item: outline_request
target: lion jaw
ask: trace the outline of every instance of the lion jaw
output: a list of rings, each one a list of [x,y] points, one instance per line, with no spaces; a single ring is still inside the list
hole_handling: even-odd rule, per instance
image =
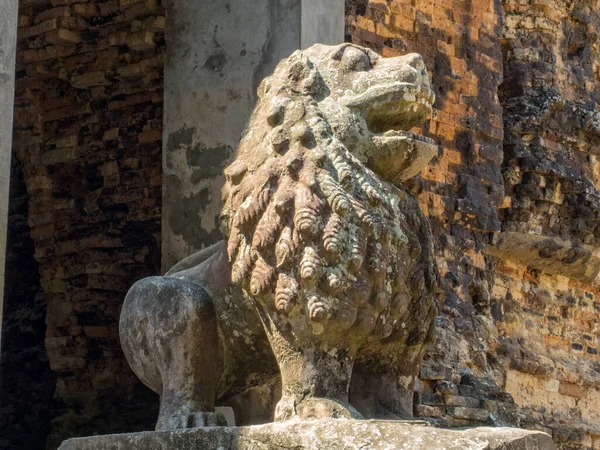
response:
[[[328,106],[337,134],[354,155],[383,178],[393,183],[400,183],[418,174],[439,151],[432,139],[409,131],[413,127],[420,125],[430,116],[435,98],[422,56],[413,54],[392,58],[383,58],[372,51],[348,44],[342,44],[328,52],[332,62],[320,70],[321,77],[330,89],[330,95],[324,101]]]

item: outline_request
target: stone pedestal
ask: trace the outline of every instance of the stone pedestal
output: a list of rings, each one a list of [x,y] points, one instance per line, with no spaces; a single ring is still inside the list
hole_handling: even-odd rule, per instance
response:
[[[512,428],[477,428],[461,430],[452,430],[435,428],[422,422],[382,421],[364,421],[333,419],[321,421],[285,422],[246,427],[199,428],[195,429],[159,432],[147,432],[72,439],[64,442],[59,450],[232,450],[263,450],[290,449],[339,450],[343,449],[398,450],[556,450],[551,438],[545,433]]]

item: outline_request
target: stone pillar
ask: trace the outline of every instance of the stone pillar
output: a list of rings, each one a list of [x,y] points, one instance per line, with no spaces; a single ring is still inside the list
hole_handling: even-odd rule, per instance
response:
[[[301,47],[306,48],[311,46],[316,43],[337,44],[344,42],[345,10],[345,0],[302,0],[301,19]]]
[[[206,1],[168,0],[167,5],[164,121],[163,138],[163,187],[162,264],[164,270],[195,251],[220,239],[218,220],[221,204],[222,171],[232,157],[256,99],[256,89],[261,80],[272,71],[277,63],[296,49],[316,43],[337,44],[344,41],[344,0],[254,0]]]
[[[2,110],[0,114],[0,335],[1,337],[4,284],[4,264],[5,258],[7,225],[11,153],[12,143],[13,116],[15,69],[16,39],[18,12],[18,0],[3,0],[0,16],[0,106]]]

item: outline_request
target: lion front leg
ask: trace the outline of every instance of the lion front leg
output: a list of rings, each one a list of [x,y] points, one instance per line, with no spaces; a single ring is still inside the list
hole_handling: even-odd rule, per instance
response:
[[[362,419],[361,414],[348,402],[348,395],[350,376],[352,370],[353,356],[336,355],[320,349],[311,349],[305,352],[287,353],[279,359],[282,385],[282,397],[276,406],[275,415],[275,420],[282,421],[295,418],[306,419],[320,419],[335,418]]]
[[[217,381],[217,347],[218,343],[217,322],[213,301],[205,289],[193,282],[170,277],[149,277],[137,282],[127,294],[120,317],[120,337],[125,356],[136,375],[149,387],[161,396],[160,412],[156,427],[159,430],[221,425],[225,424],[223,416],[215,413],[215,392]]]
[[[356,353],[354,348],[341,339],[317,342],[314,338],[309,324],[301,320],[297,320],[293,329],[286,321],[259,306],[258,310],[281,374],[282,397],[276,406],[274,417],[277,422],[293,419],[324,419],[333,418],[362,419],[361,414],[350,404],[348,397],[351,373]],[[334,333],[334,337],[342,334]]]

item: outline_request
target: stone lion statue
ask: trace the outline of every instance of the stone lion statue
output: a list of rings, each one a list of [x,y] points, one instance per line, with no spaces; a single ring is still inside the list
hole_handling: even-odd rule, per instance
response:
[[[274,420],[340,417],[351,418],[411,418],[414,385],[426,344],[432,340],[437,276],[430,229],[413,196],[398,184],[418,173],[438,150],[431,140],[406,130],[422,123],[429,115],[434,98],[422,58],[415,54],[385,59],[370,50],[349,44],[332,47],[319,45],[291,54],[259,88],[259,99],[233,161],[226,171],[222,228],[226,240],[181,261],[164,276],[142,279],[130,289],[123,307],[120,324],[121,340],[128,362],[142,381],[162,396],[157,430],[223,424],[222,417],[214,412],[214,402],[281,376],[281,397],[274,411]]]

